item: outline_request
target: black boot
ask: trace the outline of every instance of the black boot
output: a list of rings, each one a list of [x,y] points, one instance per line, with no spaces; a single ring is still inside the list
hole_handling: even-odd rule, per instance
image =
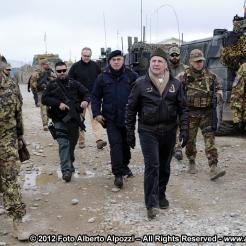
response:
[[[117,186],[118,188],[122,188],[123,186],[123,176],[121,175],[117,175],[115,176],[114,185]]]
[[[183,158],[182,149],[180,148],[175,148],[174,155],[175,158],[179,161],[181,161]]]
[[[169,206],[169,202],[166,198],[165,195],[160,195],[159,198],[159,205],[160,209],[167,209]]]
[[[147,208],[147,216],[149,220],[151,220],[155,218],[157,214],[157,211],[153,208]]]
[[[65,171],[67,172],[63,173],[62,177],[64,181],[65,180],[66,182],[70,182],[71,181],[72,173],[70,171]]]

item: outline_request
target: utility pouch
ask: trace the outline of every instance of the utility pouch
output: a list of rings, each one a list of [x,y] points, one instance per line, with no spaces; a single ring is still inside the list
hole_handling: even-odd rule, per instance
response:
[[[57,138],[56,131],[55,127],[53,122],[49,122],[48,124],[48,128],[54,140]]]

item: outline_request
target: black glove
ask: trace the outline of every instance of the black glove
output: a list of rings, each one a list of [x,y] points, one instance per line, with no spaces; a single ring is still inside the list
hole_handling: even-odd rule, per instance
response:
[[[136,141],[135,136],[135,135],[134,131],[127,131],[127,142],[129,146],[133,149],[134,149]]]
[[[186,146],[189,139],[189,137],[188,130],[181,130],[179,136],[179,140],[181,144],[181,147],[184,148]]]

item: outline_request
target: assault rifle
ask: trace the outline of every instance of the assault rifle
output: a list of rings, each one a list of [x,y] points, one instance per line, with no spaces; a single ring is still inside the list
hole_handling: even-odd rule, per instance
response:
[[[45,89],[47,85],[50,80],[49,76],[51,76],[51,72],[53,72],[53,70],[49,68],[48,70],[43,72],[42,76],[38,81],[38,87],[41,89]]]
[[[216,85],[215,80],[213,80],[212,88],[211,92],[212,102],[211,100],[212,108],[212,123],[211,121],[212,131],[214,131],[214,133],[217,129],[218,120],[217,115],[217,102]]]
[[[39,79],[37,84],[39,89],[45,89],[46,85],[47,87],[48,79],[48,72],[44,72],[42,77]]]
[[[75,120],[78,124],[81,130],[86,131],[86,128],[84,122],[84,117],[79,114],[77,110],[80,105],[76,105],[74,101],[70,100],[65,93],[65,90],[62,84],[57,81],[57,83],[61,90],[63,96],[65,100],[65,102],[64,102],[69,108],[69,110],[67,114],[62,120],[65,124],[66,123],[72,120]]]
[[[74,102],[68,99],[68,100],[65,101],[65,103],[69,108],[69,110],[67,114],[62,120],[65,124],[66,123],[73,119],[74,120],[78,123],[79,126],[82,131],[86,131],[85,128],[86,128],[84,122],[84,117],[79,114],[76,109],[76,106]]]

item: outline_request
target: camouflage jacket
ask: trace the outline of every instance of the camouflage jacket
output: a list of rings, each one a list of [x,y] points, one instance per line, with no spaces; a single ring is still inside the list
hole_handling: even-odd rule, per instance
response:
[[[237,110],[241,111],[246,110],[246,63],[245,63],[241,65],[238,71],[235,79],[233,85],[231,97],[231,107],[233,110]]]
[[[30,79],[30,87],[35,91],[44,91],[47,86],[47,83],[50,81],[54,80],[56,77],[53,71],[54,70],[49,69],[48,71],[40,70],[42,69],[37,69],[32,75]],[[44,77],[47,76],[46,78]],[[45,80],[42,80],[43,79]]]
[[[177,75],[176,78],[182,82],[186,91],[187,95],[187,102],[189,107],[200,108],[206,108],[211,106],[211,95],[213,83],[215,83],[216,89],[216,91],[221,90],[222,90],[222,85],[220,81],[217,76],[213,73],[206,69],[204,69],[200,72],[195,72],[192,68],[188,67],[185,71]]]
[[[23,135],[24,131],[23,129],[22,110],[22,98],[18,84],[12,80],[12,78],[7,76],[2,72],[0,72],[0,137],[5,136],[8,131],[13,131],[19,136]]]

